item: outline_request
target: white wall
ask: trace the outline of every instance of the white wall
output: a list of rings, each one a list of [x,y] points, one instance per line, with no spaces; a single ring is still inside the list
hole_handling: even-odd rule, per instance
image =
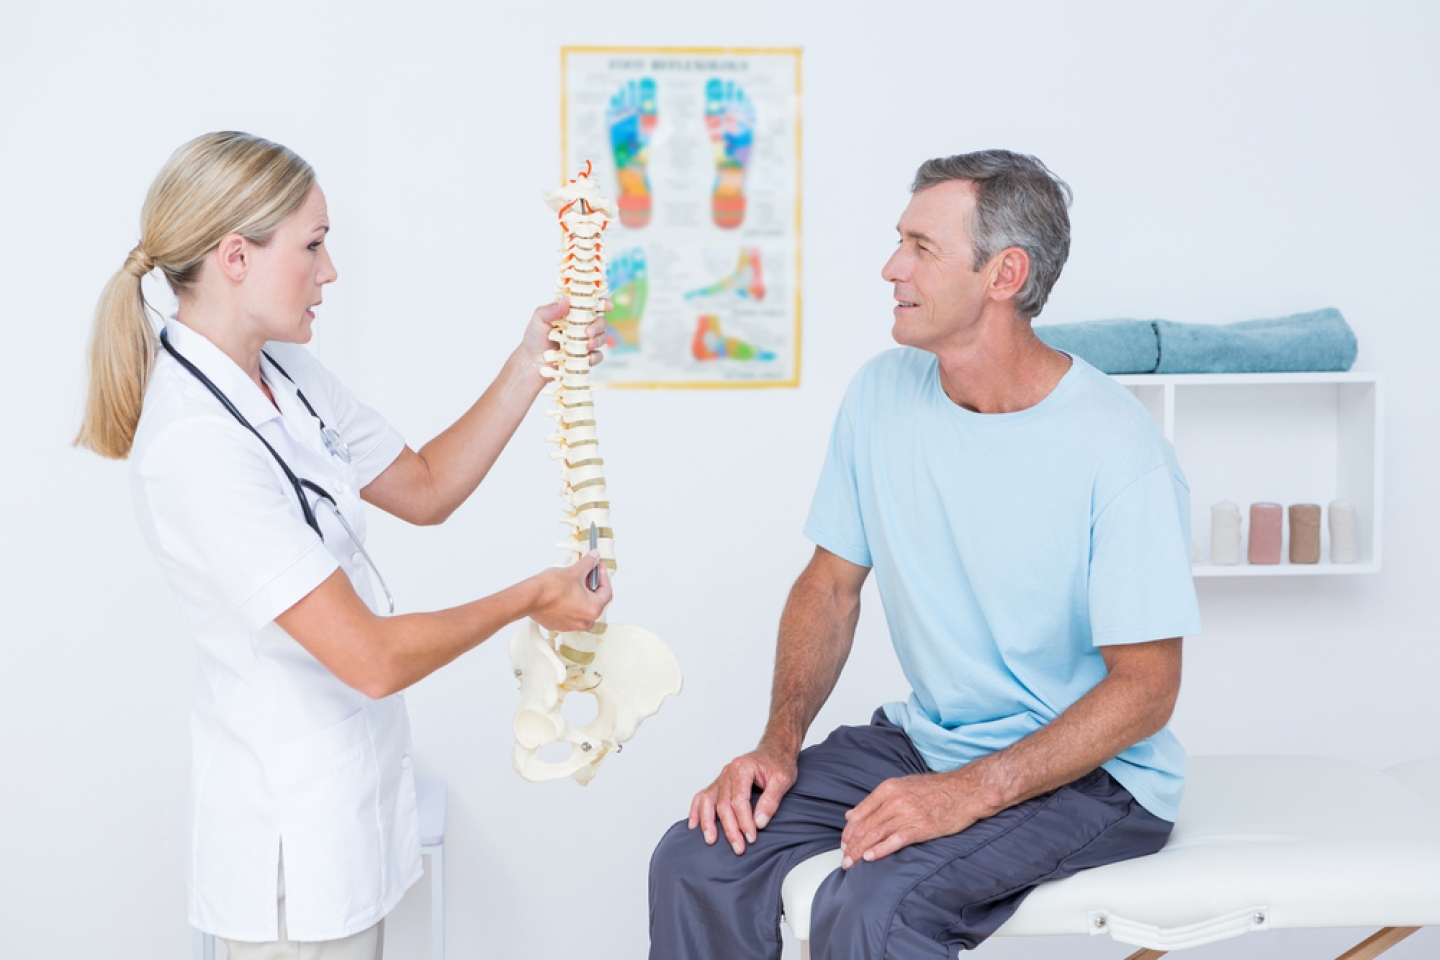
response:
[[[725,760],[752,744],[763,722],[776,614],[810,548],[799,533],[835,406],[852,371],[888,343],[889,290],[878,278],[914,166],[928,156],[999,145],[1039,154],[1075,187],[1074,253],[1044,319],[1132,316],[1215,323],[1336,305],[1361,339],[1360,368],[1385,370],[1389,387],[1385,572],[1371,577],[1200,582],[1206,634],[1191,643],[1176,729],[1193,752],[1317,752],[1382,765],[1440,752],[1434,602],[1440,500],[1434,496],[1438,312],[1430,281],[1438,261],[1437,8],[1423,3],[870,3],[434,3],[66,4],[6,0],[0,14],[0,284],[7,356],[0,392],[9,438],[0,487],[0,592],[5,613],[0,681],[0,919],[7,957],[181,956],[187,948],[183,876],[191,650],[170,597],[131,520],[125,467],[69,448],[81,404],[83,343],[97,292],[134,243],[143,191],[173,147],[208,129],[244,128],[287,143],[315,164],[329,195],[340,276],[320,313],[323,359],[416,443],[434,434],[479,392],[551,286],[552,221],[536,195],[556,177],[559,45],[566,43],[805,45],[805,346],[802,389],[783,392],[607,392],[600,406],[623,562],[615,619],[641,622],[669,640],[685,665],[688,685],[588,787],[520,782],[508,760],[514,685],[500,643],[485,647],[410,691],[419,773],[450,781],[450,956],[525,959],[562,946],[608,960],[644,955],[646,865],[654,840]],[[536,415],[472,502],[441,530],[414,530],[376,517],[372,548],[405,611],[465,601],[553,562],[555,487]],[[878,610],[871,602],[851,666],[816,728],[865,720],[876,703],[904,693]],[[1193,957],[1335,955],[1357,934],[1262,935],[1195,951]],[[390,923],[390,957],[421,957],[427,946],[423,882]],[[1127,949],[1096,937],[1082,943],[992,942],[986,956],[1123,956]],[[723,523],[700,507],[700,479],[730,490]],[[1440,934],[1425,930],[1392,954],[1399,959],[1435,952]]]

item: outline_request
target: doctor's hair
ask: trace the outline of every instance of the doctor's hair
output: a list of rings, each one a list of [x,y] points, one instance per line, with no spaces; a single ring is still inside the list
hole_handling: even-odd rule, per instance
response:
[[[88,393],[83,422],[74,443],[112,459],[125,459],[130,452],[141,413],[144,396],[160,345],[148,314],[142,288],[143,278],[158,267],[177,296],[182,297],[200,274],[206,256],[227,236],[235,233],[258,245],[266,245],[282,222],[301,207],[315,179],[313,168],[287,147],[241,132],[220,132],[203,135],[178,148],[152,183],[142,209],[140,241],[104,288],[95,313],[89,349]]]
[[[973,268],[977,273],[998,253],[1013,246],[1023,249],[1030,258],[1030,273],[1015,300],[1016,313],[1027,320],[1039,315],[1067,259],[1070,243],[1068,208],[1073,196],[1070,187],[1035,157],[1004,150],[987,150],[928,160],[919,167],[911,187],[912,194],[950,180],[966,180],[974,183],[978,202],[968,227],[973,247]]]

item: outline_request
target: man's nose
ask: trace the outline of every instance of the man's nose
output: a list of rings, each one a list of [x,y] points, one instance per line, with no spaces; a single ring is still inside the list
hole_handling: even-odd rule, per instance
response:
[[[898,282],[904,280],[904,267],[906,259],[903,255],[903,248],[897,248],[882,268],[881,278],[888,282]]]

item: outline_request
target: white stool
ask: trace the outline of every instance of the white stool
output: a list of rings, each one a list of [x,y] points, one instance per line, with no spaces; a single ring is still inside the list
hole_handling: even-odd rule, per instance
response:
[[[445,960],[444,846],[448,793],[447,781],[438,779],[416,780],[417,802],[420,826],[421,855],[430,857],[432,949],[431,960]]]
[[[448,785],[443,779],[416,780],[416,790],[420,835],[421,855],[430,857],[431,894],[432,960],[445,960],[444,847],[448,791]],[[215,939],[213,935],[192,929],[193,957],[197,960],[215,960]]]

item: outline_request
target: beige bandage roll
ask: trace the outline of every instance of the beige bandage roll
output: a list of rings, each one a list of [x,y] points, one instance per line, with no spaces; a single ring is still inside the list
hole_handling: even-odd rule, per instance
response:
[[[1290,530],[1289,559],[1292,564],[1314,564],[1319,562],[1321,551],[1321,507],[1316,504],[1293,504],[1288,507]]]
[[[1250,508],[1250,526],[1248,550],[1248,563],[1253,564],[1276,564],[1280,563],[1283,534],[1283,508],[1279,503],[1262,502],[1252,504]]]
[[[1359,553],[1357,512],[1353,503],[1343,500],[1335,500],[1329,504],[1330,558],[1332,563],[1345,564],[1357,562]]]
[[[1238,506],[1232,502],[1222,501],[1212,505],[1211,550],[1211,563],[1218,565],[1237,565],[1240,559],[1241,533],[1241,514]]]

